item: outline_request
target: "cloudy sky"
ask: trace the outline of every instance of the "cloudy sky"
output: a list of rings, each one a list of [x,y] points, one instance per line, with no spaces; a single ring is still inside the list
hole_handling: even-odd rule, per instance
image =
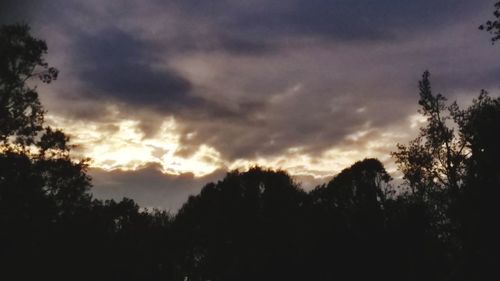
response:
[[[221,178],[227,170],[248,167],[255,164],[287,170],[308,188],[327,179],[355,161],[368,157],[378,157],[391,172],[395,169],[389,155],[398,142],[404,143],[415,136],[422,121],[417,113],[418,81],[423,71],[431,70],[434,89],[464,105],[485,88],[495,95],[499,92],[499,47],[489,44],[489,35],[476,28],[492,15],[493,0],[232,0],[135,0],[0,0],[0,22],[7,23],[23,21],[30,24],[35,35],[46,40],[49,47],[48,62],[60,70],[60,77],[54,84],[38,86],[42,101],[48,112],[47,120],[53,125],[64,129],[78,146],[74,154],[91,158],[95,194],[102,198],[129,196],[144,206],[175,210],[192,194],[198,192],[204,183]]]

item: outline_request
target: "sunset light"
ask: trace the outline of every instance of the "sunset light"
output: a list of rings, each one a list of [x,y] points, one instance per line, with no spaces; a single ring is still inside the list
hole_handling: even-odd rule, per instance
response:
[[[87,0],[0,0],[0,279],[8,281],[293,281],[467,281],[500,280],[500,55],[500,0]]]

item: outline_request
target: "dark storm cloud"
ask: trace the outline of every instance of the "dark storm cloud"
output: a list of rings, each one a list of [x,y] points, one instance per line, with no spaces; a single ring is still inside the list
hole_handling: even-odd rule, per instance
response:
[[[241,32],[255,36],[260,39],[268,37],[305,36],[318,36],[329,39],[352,40],[387,40],[411,35],[413,32],[425,30],[430,27],[435,28],[449,23],[453,19],[468,13],[470,9],[480,5],[473,1],[441,0],[359,0],[355,1],[347,0],[301,0],[279,1],[256,1],[251,3],[244,1],[210,1],[189,0],[178,2],[187,12],[203,18],[208,16],[222,28],[236,33]]]
[[[61,16],[61,12],[70,6],[74,9],[74,5],[68,2],[68,6],[60,4],[65,3],[61,0],[0,0],[0,24],[27,23],[32,24],[35,22],[39,23],[43,21],[47,22],[57,20]]]
[[[32,13],[34,13],[36,9],[33,9],[28,5],[29,1],[7,0],[2,0],[0,3],[0,24],[10,24],[19,21],[26,21],[31,18]]]
[[[13,20],[30,20],[34,17],[39,20],[56,16],[52,20],[71,21],[67,8],[73,9],[73,12],[89,13],[92,5],[113,6],[110,16],[123,17],[139,6],[156,5],[159,11],[152,11],[168,13],[174,11],[181,17],[207,24],[211,24],[217,28],[212,35],[218,39],[207,42],[189,36],[191,26],[187,25],[175,38],[181,48],[204,49],[226,49],[231,52],[251,54],[271,49],[271,42],[290,37],[318,36],[323,38],[345,40],[385,40],[393,38],[407,38],[415,32],[438,28],[458,20],[474,10],[490,7],[493,2],[488,0],[477,1],[455,0],[356,0],[339,0],[233,1],[222,0],[212,1],[193,0],[171,1],[150,0],[139,3],[132,1],[108,1],[113,4],[89,1],[87,6],[81,4],[86,1],[38,0],[4,0],[2,17]],[[89,18],[88,23],[93,23]]]
[[[99,96],[112,97],[119,101],[136,105],[142,105],[154,107],[174,107],[181,104],[191,106],[200,101],[190,95],[191,85],[189,81],[171,69],[153,69],[154,58],[148,56],[155,52],[149,45],[124,32],[117,30],[106,30],[92,35],[79,35],[74,45],[74,50],[78,57],[78,65],[82,65],[80,75],[80,79],[85,83]]]
[[[153,110],[159,113],[186,116],[193,118],[238,119],[245,118],[245,113],[255,110],[262,103],[254,102],[239,102],[236,108],[230,108],[217,101],[212,101],[196,95],[191,82],[171,67],[162,64],[160,60],[168,50],[163,49],[153,42],[138,38],[137,34],[129,33],[112,28],[90,34],[82,32],[76,35],[72,45],[74,54],[75,64],[79,66],[77,71],[78,78],[85,86],[83,94],[95,99],[120,103],[129,108],[141,108],[145,110]],[[247,43],[235,38],[230,39],[226,38],[223,49],[230,49],[236,47],[241,50],[245,47],[245,52],[263,52],[266,47],[256,44]],[[146,115],[139,119],[148,119]]]
[[[269,120],[269,110],[275,110],[267,100],[281,88],[303,77],[249,79],[250,74],[239,71],[242,65],[233,65],[233,75],[240,75],[249,82],[237,86],[248,95],[258,96],[251,101],[236,99],[227,104],[225,96],[213,98],[203,93],[206,89],[195,84],[168,63],[171,58],[198,52],[227,52],[228,56],[256,55],[275,58],[295,47],[288,43],[288,39],[316,37],[333,40],[339,44],[353,40],[368,41],[376,39],[383,42],[397,38],[406,40],[419,31],[428,32],[458,21],[473,10],[488,6],[488,1],[426,0],[415,1],[407,0],[352,1],[342,0],[240,1],[201,1],[197,0],[136,2],[132,1],[87,2],[83,1],[21,1],[6,1],[13,14],[38,14],[34,18],[47,22],[56,22],[55,26],[71,39],[75,78],[86,86],[78,90],[82,95],[122,103],[130,109],[140,107],[193,119],[190,130],[203,118],[226,121],[230,119],[238,127],[261,132],[272,142],[264,152],[305,140],[314,140],[322,137],[339,138],[363,122],[358,116],[345,116],[357,108],[347,108],[349,104],[339,104],[344,110],[332,113],[328,107],[329,96],[318,95],[318,90],[336,96],[346,94],[326,76],[310,83],[316,83],[308,97],[297,100],[289,106],[290,110],[280,109],[284,119],[291,120],[288,124],[279,120]],[[180,23],[170,32],[161,27],[149,36],[147,31],[154,28],[148,20],[169,17]],[[326,120],[342,120],[343,130],[325,130]],[[223,129],[215,125],[220,138],[214,137],[214,145],[228,139]],[[223,82],[213,86],[213,91],[230,92],[234,89],[226,89]],[[261,61],[263,76],[275,66]],[[361,93],[349,105],[362,106]],[[254,142],[240,147],[242,152],[256,146]],[[265,120],[258,122],[252,115],[264,115]],[[200,141],[207,138],[212,131],[199,135]],[[429,67],[423,66],[413,76],[418,80],[419,73]],[[301,75],[310,75],[314,69],[306,69]],[[239,142],[241,132],[237,130],[233,134]],[[120,24],[130,18],[134,24]],[[157,63],[162,56],[167,57],[166,62]],[[344,71],[336,65],[331,66],[336,71]],[[235,156],[249,155],[237,152]],[[321,45],[321,40],[311,43]],[[147,4],[157,5],[149,9]],[[204,128],[193,128],[203,132]],[[257,105],[248,108],[247,104]],[[368,65],[372,57],[368,56]],[[63,74],[67,69],[60,69]],[[142,13],[135,12],[144,9]]]
[[[164,13],[167,18],[173,14],[189,21],[178,27],[178,32],[169,43],[171,49],[177,52],[185,52],[190,50],[225,51],[232,53],[252,55],[278,50],[283,41],[289,38],[316,37],[335,40],[378,40],[403,39],[413,36],[415,32],[438,28],[448,24],[477,9],[485,9],[491,1],[423,0],[359,0],[355,1],[343,0],[233,1],[222,0],[212,1],[189,0],[177,1],[162,1],[152,0],[139,3],[132,1],[110,1],[106,3],[89,1],[84,6],[85,1],[67,0],[21,0],[17,1],[7,0],[4,14],[14,15],[19,20],[57,21],[67,25],[73,13],[82,13],[87,24],[102,24],[106,22],[118,21],[122,18],[132,14],[137,7],[144,7],[148,5],[155,5],[156,10],[150,13]],[[203,34],[195,36],[197,27],[193,28],[192,22],[215,27],[210,34],[205,34],[210,38],[202,38]],[[93,3],[96,10],[107,6],[111,7],[107,19],[96,18],[93,23],[92,7]]]

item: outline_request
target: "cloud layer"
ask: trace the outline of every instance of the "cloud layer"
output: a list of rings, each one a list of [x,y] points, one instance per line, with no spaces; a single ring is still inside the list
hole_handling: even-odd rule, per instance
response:
[[[93,156],[95,166],[104,169],[143,169],[139,171],[96,172],[96,185],[107,185],[98,179],[113,177],[119,182],[133,182],[132,177],[151,177],[152,186],[185,184],[180,180],[162,179],[155,169],[168,174],[183,174],[189,170],[199,177],[216,171],[258,164],[288,169],[294,174],[319,179],[333,174],[362,157],[379,157],[392,167],[388,154],[398,142],[405,142],[416,134],[415,121],[418,78],[428,68],[433,74],[434,87],[450,98],[465,102],[475,96],[482,87],[498,93],[498,49],[489,45],[488,36],[476,29],[488,17],[494,1],[440,0],[362,0],[214,1],[185,0],[164,1],[98,0],[84,1],[68,0],[26,1],[4,1],[0,13],[3,23],[25,19],[39,37],[46,39],[49,46],[49,61],[61,70],[61,79],[49,87],[41,86],[42,98],[55,125],[65,128],[80,146],[80,153]],[[144,198],[159,191],[145,188]],[[175,126],[164,129],[168,120],[175,122]],[[122,194],[115,185],[110,193]],[[151,198],[144,201],[159,203]]]

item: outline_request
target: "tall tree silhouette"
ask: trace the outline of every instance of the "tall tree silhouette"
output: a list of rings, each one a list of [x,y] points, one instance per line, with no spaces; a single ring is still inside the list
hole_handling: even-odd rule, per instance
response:
[[[461,112],[456,102],[447,107],[445,97],[440,94],[434,95],[431,88],[430,73],[425,71],[419,84],[420,95],[419,104],[422,108],[418,111],[427,119],[426,125],[420,129],[420,135],[408,145],[398,145],[398,151],[391,153],[396,160],[407,184],[410,188],[413,195],[428,207],[433,218],[433,224],[440,236],[449,238],[457,232],[457,221],[451,222],[452,217],[450,213],[453,209],[460,195],[466,177],[466,161],[468,156],[467,143],[464,135],[454,129],[452,125],[457,123]]]
[[[433,191],[446,189],[452,192],[457,192],[463,182],[464,172],[464,165],[467,153],[464,149],[466,145],[465,140],[458,135],[450,124],[459,114],[459,109],[456,103],[446,107],[446,98],[440,94],[434,95],[432,92],[429,72],[425,72],[419,84],[420,94],[419,104],[422,108],[418,111],[427,119],[426,125],[420,129],[420,135],[408,145],[398,145],[398,151],[393,154],[405,179],[411,188],[413,192],[421,196],[429,196]]]
[[[86,159],[75,162],[70,156],[71,148],[68,137],[61,131],[44,125],[44,111],[35,88],[28,85],[28,81],[35,83],[37,79],[47,84],[57,78],[57,70],[49,66],[44,59],[47,49],[45,42],[31,36],[28,25],[12,25],[0,27],[0,268],[4,277],[11,276],[13,280],[31,280],[35,279],[52,280],[149,280],[165,279],[172,276],[172,262],[168,255],[158,251],[155,246],[169,247],[168,230],[171,218],[166,212],[141,212],[135,202],[126,198],[120,202],[92,200]]]
[[[498,226],[495,218],[499,211],[492,198],[498,198],[499,174],[496,164],[500,154],[496,144],[500,140],[496,132],[500,122],[500,114],[499,99],[493,99],[483,90],[467,109],[460,109],[456,102],[446,105],[443,95],[432,95],[429,72],[425,72],[420,83],[420,111],[427,119],[427,123],[420,131],[420,135],[408,145],[398,145],[398,151],[393,153],[407,184],[411,190],[408,202],[417,202],[424,207],[425,216],[430,218],[431,225],[429,231],[447,245],[452,268],[450,274],[454,280],[460,276],[469,278],[486,277],[500,260],[493,253],[498,252],[498,242],[490,236]]]
[[[32,274],[22,268],[31,267],[44,272],[48,270],[48,261],[40,260],[49,250],[57,251],[56,247],[48,250],[48,245],[62,237],[60,226],[69,221],[79,212],[89,207],[91,198],[88,192],[90,180],[86,173],[86,161],[76,162],[69,158],[69,138],[62,132],[43,125],[44,111],[41,105],[35,88],[28,86],[27,82],[31,79],[38,79],[45,83],[49,83],[57,77],[57,69],[48,66],[44,59],[47,49],[45,42],[30,36],[28,25],[13,25],[0,27],[0,211],[2,259],[8,265],[6,269],[18,270],[18,277],[22,279],[22,274]]]
[[[500,139],[498,132],[500,128],[500,98],[493,99],[483,90],[478,98],[474,100],[472,105],[458,114],[456,118],[460,128],[460,132],[466,143],[466,148],[469,153],[466,164],[467,170],[467,175],[459,203],[453,215],[459,218],[461,225],[460,237],[463,241],[464,253],[464,262],[466,266],[466,275],[471,278],[481,277],[482,279],[500,275],[495,271],[500,262],[498,255],[500,248],[498,237],[500,236],[498,218],[500,210],[497,200],[500,195],[500,171],[497,166],[500,158],[500,150],[498,146]]]

